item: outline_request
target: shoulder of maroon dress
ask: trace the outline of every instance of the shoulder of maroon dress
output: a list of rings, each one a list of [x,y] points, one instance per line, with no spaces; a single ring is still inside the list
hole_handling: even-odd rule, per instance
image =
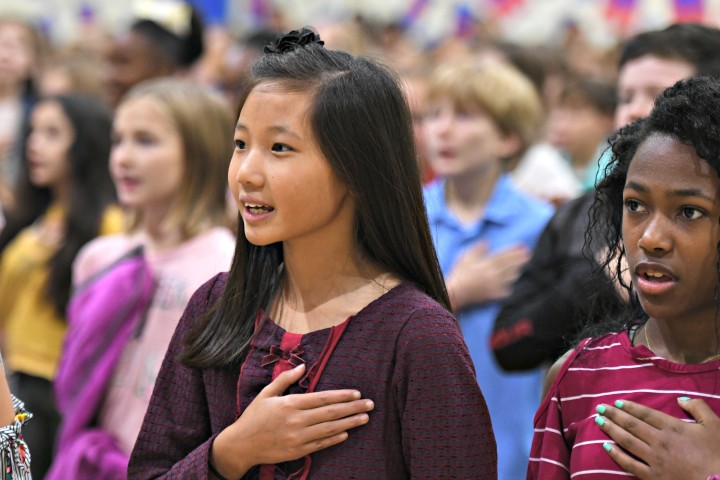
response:
[[[416,317],[424,317],[445,318],[453,322],[457,322],[453,314],[446,309],[438,302],[431,297],[412,282],[407,281],[396,287],[387,294],[380,298],[373,306],[369,313],[381,316],[385,323],[392,318],[404,324],[411,318]]]
[[[414,306],[417,311],[421,311],[427,313],[431,313],[454,318],[453,314],[445,308],[438,302],[412,282],[405,282],[404,286],[403,297],[402,298],[409,304]]]
[[[212,277],[203,284],[194,292],[189,301],[188,306],[190,308],[199,309],[203,310],[217,302],[221,296],[226,286],[228,274],[227,272],[221,272]]]
[[[228,272],[221,272],[216,275],[207,282],[210,284],[210,291],[208,297],[208,304],[213,304],[217,302],[222,295],[225,289],[227,282],[228,276]]]

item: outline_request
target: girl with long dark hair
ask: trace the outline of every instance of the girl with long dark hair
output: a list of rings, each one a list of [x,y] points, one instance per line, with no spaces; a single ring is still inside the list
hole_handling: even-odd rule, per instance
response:
[[[279,37],[253,67],[253,83],[243,99],[235,131],[235,149],[227,177],[242,220],[231,271],[212,278],[192,297],[167,352],[129,467],[129,478],[427,478],[496,478],[496,448],[487,409],[475,378],[473,366],[450,306],[428,228],[408,108],[396,77],[374,61],[325,48],[315,33],[305,28]]]
[[[25,160],[15,209],[8,211],[8,222],[0,235],[0,316],[4,337],[4,353],[12,375],[10,380],[13,391],[34,414],[34,421],[24,430],[25,437],[33,448],[33,469],[38,478],[42,478],[49,464],[59,418],[53,400],[52,385],[67,327],[65,312],[71,291],[72,264],[80,248],[98,235],[114,233],[122,227],[122,213],[114,206],[115,196],[107,165],[110,148],[111,113],[98,99],[80,94],[69,94],[40,99],[31,113]]]

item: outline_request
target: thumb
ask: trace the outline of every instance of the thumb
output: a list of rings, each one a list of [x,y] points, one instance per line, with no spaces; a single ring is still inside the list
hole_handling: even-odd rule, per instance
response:
[[[680,407],[694,418],[698,424],[704,424],[714,419],[718,419],[717,415],[710,408],[704,400],[698,399],[690,399],[687,397],[679,397],[678,402]]]
[[[258,397],[266,397],[281,396],[290,386],[301,378],[305,371],[305,364],[302,364],[292,369],[281,373],[278,377],[265,387],[262,390],[258,395]]]

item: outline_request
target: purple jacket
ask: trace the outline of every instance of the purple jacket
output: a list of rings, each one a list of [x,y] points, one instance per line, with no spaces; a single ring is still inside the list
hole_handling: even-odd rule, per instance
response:
[[[57,407],[64,418],[58,435],[54,460],[46,479],[55,480],[72,478],[76,480],[113,479],[126,479],[128,457],[116,447],[114,440],[104,431],[94,426],[96,418],[119,358],[131,334],[142,320],[153,299],[154,285],[152,274],[139,248],[128,253],[91,279],[74,293],[68,306],[68,330],[62,356],[54,385]]]

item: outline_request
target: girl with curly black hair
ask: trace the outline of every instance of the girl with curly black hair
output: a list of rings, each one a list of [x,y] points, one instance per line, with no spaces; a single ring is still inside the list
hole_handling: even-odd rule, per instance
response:
[[[613,157],[604,180],[598,185],[588,235],[588,244],[598,239],[611,246],[600,263],[625,290],[629,303],[626,314],[605,325],[613,333],[596,332],[559,360],[552,372],[552,385],[535,418],[535,434],[528,479],[569,478],[582,474],[592,478],[615,478],[628,472],[638,478],[704,478],[720,470],[717,453],[717,414],[720,410],[720,305],[718,297],[720,273],[720,81],[709,77],[697,77],[679,82],[665,91],[657,100],[652,114],[621,129],[611,141]],[[657,463],[657,457],[666,453],[661,445],[665,426],[678,438],[707,437],[700,447],[677,456],[681,461],[666,457]]]

